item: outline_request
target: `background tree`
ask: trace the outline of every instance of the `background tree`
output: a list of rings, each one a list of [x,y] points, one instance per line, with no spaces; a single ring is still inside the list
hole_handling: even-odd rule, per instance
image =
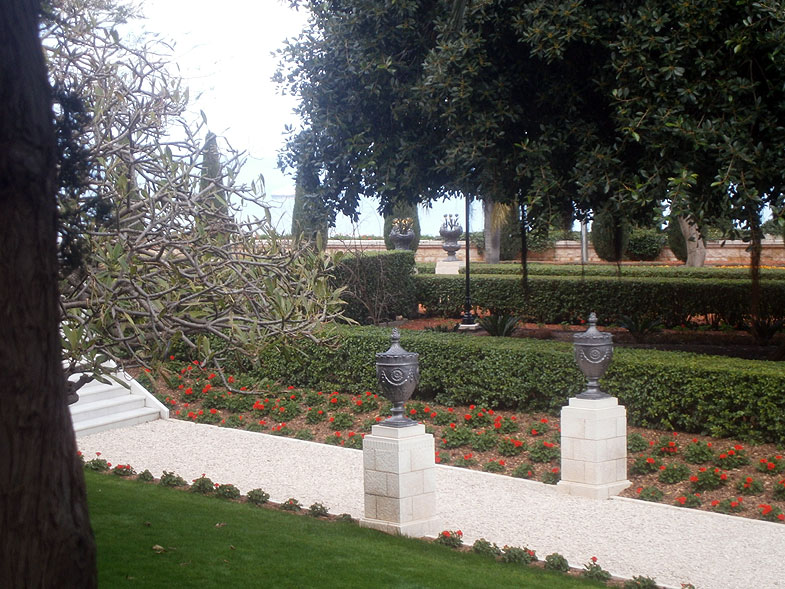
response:
[[[330,215],[318,194],[319,180],[311,162],[304,162],[297,171],[295,182],[295,195],[292,216],[292,236],[296,239],[301,236],[312,243],[321,243],[320,250],[326,245],[328,234]]]
[[[281,155],[280,164],[283,169],[296,170],[307,161],[311,161],[320,178],[319,194],[333,220],[338,211],[357,219],[358,198],[366,196],[379,200],[379,212],[389,213],[396,202],[412,203],[450,195],[445,176],[434,169],[441,130],[421,107],[410,89],[421,80],[423,59],[435,41],[434,15],[444,8],[441,2],[434,1],[404,0],[392,3],[369,0],[339,0],[327,3],[310,0],[296,0],[293,5],[310,11],[309,27],[300,37],[287,43],[281,52],[281,67],[276,77],[284,91],[301,97],[298,111],[303,121],[303,131],[292,135]]]
[[[33,0],[10,0],[4,3],[0,23],[0,203],[4,211],[0,219],[0,272],[0,367],[4,376],[0,402],[0,587],[56,587],[66,585],[89,588],[96,586],[95,544],[89,522],[82,468],[77,458],[75,438],[65,398],[59,334],[57,234],[55,201],[57,152],[53,124],[52,97],[38,35],[40,3]]]

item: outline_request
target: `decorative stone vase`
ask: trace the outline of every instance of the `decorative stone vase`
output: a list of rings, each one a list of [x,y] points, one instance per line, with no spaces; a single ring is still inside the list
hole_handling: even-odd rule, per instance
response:
[[[463,231],[460,225],[455,224],[451,225],[446,221],[440,228],[439,232],[443,239],[442,249],[446,251],[448,255],[445,261],[453,262],[458,260],[455,254],[460,248],[460,246],[457,241]]]
[[[376,369],[378,382],[384,397],[393,404],[391,417],[380,424],[398,428],[418,425],[418,423],[404,416],[404,404],[411,396],[419,382],[419,355],[405,350],[399,345],[400,337],[399,329],[393,328],[391,338],[391,347],[385,352],[376,354]]]
[[[395,250],[409,250],[412,242],[414,239],[415,235],[414,231],[410,229],[405,232],[401,232],[395,227],[393,227],[389,235],[389,237],[393,244]]]
[[[586,390],[576,396],[581,399],[595,400],[608,398],[612,397],[600,389],[598,381],[605,373],[612,359],[613,351],[612,334],[600,332],[596,327],[597,319],[596,313],[592,312],[589,317],[589,328],[584,332],[573,335],[575,359],[580,369],[588,381]]]

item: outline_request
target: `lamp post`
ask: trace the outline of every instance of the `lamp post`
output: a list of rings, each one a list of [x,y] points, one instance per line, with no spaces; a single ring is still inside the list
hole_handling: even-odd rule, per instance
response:
[[[466,226],[465,241],[466,256],[465,267],[465,295],[464,314],[459,329],[470,330],[477,328],[471,310],[472,304],[470,294],[470,236],[470,196],[466,195],[466,205],[465,222]]]

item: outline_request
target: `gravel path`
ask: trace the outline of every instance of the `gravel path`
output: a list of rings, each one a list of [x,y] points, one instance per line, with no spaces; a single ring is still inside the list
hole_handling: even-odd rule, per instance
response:
[[[446,466],[437,466],[438,505],[443,529],[462,530],[467,545],[482,537],[499,545],[528,546],[542,558],[554,551],[564,555],[572,566],[580,567],[595,555],[600,565],[616,576],[630,578],[636,574],[651,577],[664,586],[677,587],[688,582],[700,589],[785,588],[785,525],[621,498],[601,501],[563,495],[552,485]],[[189,481],[204,473],[215,482],[235,484],[243,494],[252,488],[263,488],[276,503],[294,497],[306,506],[320,501],[333,513],[348,513],[357,518],[363,517],[362,452],[287,438],[173,420],[160,420],[80,438],[77,443],[87,460],[99,453],[112,464],[131,464],[138,472],[148,468],[157,477],[165,470],[175,472]]]

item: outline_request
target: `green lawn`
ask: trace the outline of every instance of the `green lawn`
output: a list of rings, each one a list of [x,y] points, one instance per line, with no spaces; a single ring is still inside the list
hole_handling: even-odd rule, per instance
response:
[[[399,588],[450,587],[516,587],[559,588],[599,586],[593,583],[530,567],[498,563],[478,555],[460,553],[432,543],[387,535],[344,522],[329,522],[183,492],[87,471],[86,475],[91,518],[98,546],[99,585],[103,587],[220,587],[224,589],[247,587],[340,588],[394,587]],[[156,545],[165,548],[162,553],[152,549]]]

